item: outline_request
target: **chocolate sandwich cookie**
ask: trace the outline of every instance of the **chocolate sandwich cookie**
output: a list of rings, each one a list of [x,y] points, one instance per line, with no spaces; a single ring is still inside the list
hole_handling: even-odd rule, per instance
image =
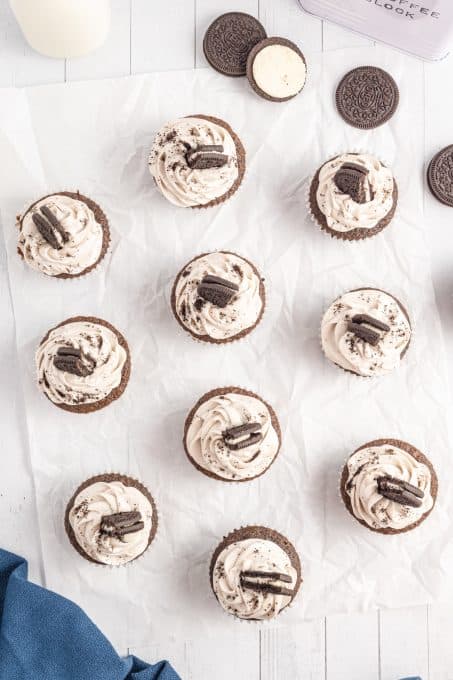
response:
[[[67,505],[65,516],[65,529],[71,544],[83,558],[92,563],[113,566],[121,566],[133,561],[142,555],[151,544],[156,534],[158,523],[158,516],[155,501],[146,487],[137,480],[121,474],[102,474],[89,479],[79,486]]]
[[[220,16],[213,21],[207,30],[203,42],[203,49],[207,60],[213,68],[224,75],[233,76],[244,76],[246,72],[247,57],[254,46],[266,37],[265,29],[256,18],[248,14],[240,12],[229,12]]]
[[[382,69],[374,66],[362,66],[352,70],[343,77],[336,90],[336,103],[339,114],[349,124],[357,128],[364,129],[375,128],[387,122],[394,114],[399,102],[399,91],[396,83],[392,76]]]
[[[435,470],[429,459],[412,445],[400,440],[392,439],[379,439],[364,444],[349,457],[343,469],[340,482],[341,497],[349,513],[363,526],[375,532],[386,534],[395,534],[404,533],[417,527],[429,516],[436,502],[438,490],[438,482]]]
[[[32,268],[49,276],[62,279],[76,278],[84,275],[93,270],[105,256],[110,242],[110,233],[108,219],[98,204],[91,199],[78,192],[61,192],[47,195],[32,204],[16,219],[19,232],[18,243],[18,252],[22,259]]]
[[[61,409],[76,413],[87,413],[99,410],[120,397],[126,388],[130,376],[131,366],[130,352],[126,339],[113,325],[99,318],[79,316],[68,319],[49,331],[41,342],[36,352],[36,363],[38,386],[41,392],[54,404]]]
[[[210,569],[210,577],[211,587],[219,603],[227,613],[238,618],[253,621],[269,620],[276,617],[293,602],[300,588],[302,580],[300,559],[295,548],[287,538],[275,530],[261,526],[251,525],[235,530],[225,537],[216,549],[211,560]]]
[[[437,153],[432,159],[428,167],[427,175],[428,185],[434,197],[447,206],[453,207],[453,145],[449,145]]]
[[[278,37],[270,37],[259,42],[251,51],[247,60],[247,77],[251,86],[258,95],[270,101],[279,102],[287,101],[297,95],[303,88],[306,82],[307,70],[305,57],[297,45],[286,39]]]

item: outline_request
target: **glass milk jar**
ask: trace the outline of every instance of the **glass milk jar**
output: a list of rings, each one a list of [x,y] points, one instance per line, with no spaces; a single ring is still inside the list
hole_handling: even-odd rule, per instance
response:
[[[26,39],[32,48],[45,55],[58,58],[68,58],[86,55],[101,46],[105,40],[110,26],[110,0],[10,0],[11,7]]]
[[[303,9],[320,17],[360,33],[372,39],[386,43],[423,58],[431,60],[441,59],[448,54],[450,43],[453,37],[453,0],[331,0],[298,0]]]

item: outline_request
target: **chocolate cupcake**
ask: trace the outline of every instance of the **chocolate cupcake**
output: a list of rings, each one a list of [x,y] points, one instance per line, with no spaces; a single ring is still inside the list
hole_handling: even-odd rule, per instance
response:
[[[131,363],[128,345],[122,334],[109,323],[95,317],[71,317],[49,331],[40,343],[36,353],[36,363],[38,383],[39,388],[52,403],[62,409],[76,413],[86,413],[99,410],[119,398],[126,388],[130,375]]]
[[[254,393],[237,387],[226,387],[213,390],[205,394],[197,403],[187,417],[184,430],[184,449],[191,463],[201,472],[214,479],[229,482],[245,482],[260,476],[271,466],[279,453],[281,442],[281,432],[279,423],[273,408]]]
[[[224,538],[215,551],[210,564],[210,580],[212,589],[218,601],[226,612],[240,619],[252,621],[259,621],[273,619],[292,603],[298,592],[302,581],[300,559],[295,549],[288,539],[276,531],[262,526],[248,526],[234,531]]]
[[[197,256],[184,267],[177,276],[172,290],[171,301],[172,310],[178,323],[195,339],[216,344],[227,343],[244,337],[256,327],[263,316],[265,305],[265,290],[263,280],[254,265],[246,259],[227,251],[218,251]]]
[[[335,300],[324,314],[321,325],[321,343],[324,353],[328,359],[344,370],[363,377],[379,377],[389,373],[398,367],[407,350],[410,343],[412,332],[410,321],[406,310],[396,298],[380,289],[370,288],[359,288],[346,293]]]
[[[365,239],[377,234],[389,224],[395,213],[398,195],[397,184],[390,169],[372,155],[361,153],[350,153],[335,156],[320,167],[310,185],[309,198],[309,205],[312,216],[320,227],[334,237],[348,241]]]
[[[341,495],[347,509],[358,522],[370,530],[385,534],[397,534],[409,531],[420,525],[432,511],[436,501],[438,489],[437,477],[434,469],[427,457],[411,445],[403,441],[392,439],[379,439],[364,444],[350,456],[344,467],[341,478]]]
[[[245,171],[245,150],[239,138],[225,121],[211,116],[197,114],[167,123],[156,136],[148,161],[149,169],[159,190],[170,202],[179,207],[203,208],[220,204],[232,196],[241,184]]]
[[[89,479],[78,488],[69,502],[65,514],[65,529],[72,545],[82,557],[93,563],[112,566],[121,566],[133,561],[145,552],[155,537],[158,523],[157,509],[153,498],[149,492],[140,482],[127,476],[118,474],[103,474]]]
[[[78,192],[60,192],[45,196],[28,207],[18,219],[17,224],[19,230],[18,253],[31,268],[49,276],[63,279],[74,278],[85,275],[96,267],[106,254],[110,240],[110,232],[107,217],[97,203]]]

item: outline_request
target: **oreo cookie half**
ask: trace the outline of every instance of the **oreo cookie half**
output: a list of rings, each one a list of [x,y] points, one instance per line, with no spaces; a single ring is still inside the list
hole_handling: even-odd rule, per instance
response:
[[[247,57],[254,46],[266,37],[266,31],[260,22],[254,17],[248,14],[240,12],[229,12],[220,16],[212,22],[206,32],[203,42],[203,49],[207,60],[213,68],[224,75],[233,76],[244,76],[246,72]]]
[[[453,207],[453,145],[449,145],[436,154],[432,159],[428,167],[427,175],[428,185],[434,197],[447,206]]]
[[[391,75],[378,67],[370,66],[362,66],[352,70],[343,77],[336,90],[336,103],[339,114],[348,124],[361,129],[371,129],[386,123],[394,114],[399,102],[399,91],[396,83]]]
[[[270,101],[279,102],[287,101],[297,95],[304,87],[307,75],[307,68],[305,58],[303,54],[296,44],[284,38],[276,37],[270,37],[259,42],[251,51],[247,60],[247,77],[251,86],[258,95]]]

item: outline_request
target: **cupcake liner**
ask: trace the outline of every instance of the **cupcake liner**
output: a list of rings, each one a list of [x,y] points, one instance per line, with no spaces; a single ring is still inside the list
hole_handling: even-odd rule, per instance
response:
[[[284,534],[274,529],[269,528],[262,525],[253,525],[243,525],[238,529],[233,530],[223,537],[214,550],[209,563],[209,582],[211,591],[219,606],[224,613],[231,617],[236,621],[247,624],[271,624],[285,612],[291,608],[300,591],[303,581],[302,572],[302,568],[299,555],[293,544],[286,538]],[[244,536],[243,539],[254,536],[262,531],[270,532],[272,536],[266,540],[272,540],[283,550],[287,553],[291,561],[292,566],[296,569],[298,576],[291,601],[281,610],[277,616],[272,619],[244,619],[226,611],[218,600],[213,588],[212,579],[213,570],[217,559],[219,555],[228,543],[234,542],[237,533],[246,531],[251,536]]]
[[[127,341],[123,334],[114,326],[103,319],[97,317],[87,316],[78,316],[74,317],[70,317],[49,329],[36,346],[33,361],[33,373],[35,377],[35,383],[40,393],[55,407],[67,412],[79,414],[86,414],[96,412],[104,408],[121,397],[128,385],[132,367],[132,363],[130,349]],[[123,368],[121,380],[120,384],[109,393],[104,399],[94,402],[77,405],[58,404],[52,401],[39,387],[36,363],[36,353],[39,348],[47,339],[52,331],[64,325],[76,321],[87,321],[103,325],[113,332],[119,338],[119,343],[126,351],[127,355],[126,362]]]
[[[16,249],[18,255],[26,267],[37,274],[48,279],[54,279],[60,281],[72,281],[71,285],[75,285],[75,282],[101,272],[112,252],[112,231],[109,219],[100,205],[95,201],[81,192],[75,191],[59,190],[43,196],[33,203],[25,205],[21,212],[17,214],[15,225],[19,234],[20,223],[25,214],[38,202],[50,196],[61,194],[68,196],[86,203],[96,216],[100,214],[103,220],[100,223],[103,229],[103,244],[100,256],[97,261],[78,274],[70,275],[62,274],[54,276],[47,274],[28,265],[25,260],[18,247]]]
[[[234,385],[236,386],[226,386],[215,388],[204,393],[197,401],[188,413],[184,422],[183,441],[183,448],[189,462],[201,473],[213,480],[229,484],[237,484],[252,483],[264,475],[273,465],[281,453],[282,445],[282,433],[280,423],[277,415],[273,407],[258,394],[250,389],[242,386]],[[264,404],[268,410],[270,415],[272,425],[277,433],[279,441],[278,449],[274,457],[268,466],[260,473],[253,477],[241,479],[231,479],[223,478],[216,474],[205,469],[196,463],[189,454],[186,444],[186,434],[198,408],[209,399],[219,394],[231,392],[248,395],[256,398]]]
[[[178,272],[174,278],[171,289],[170,298],[170,309],[180,328],[184,333],[185,336],[189,336],[192,340],[203,345],[212,345],[219,346],[230,345],[235,342],[244,341],[262,322],[266,313],[268,294],[268,287],[264,283],[265,279],[255,265],[248,259],[237,252],[221,249],[215,249],[208,252],[201,253],[195,256],[184,265]],[[254,325],[229,338],[217,341],[213,339],[201,339],[204,338],[209,338],[209,336],[197,336],[191,333],[179,318],[176,312],[175,293],[177,282],[184,269],[194,261],[212,253],[223,253],[233,255],[240,258],[249,264],[260,280],[260,294],[263,305],[260,313]]]
[[[329,156],[309,178],[306,188],[305,195],[305,207],[313,223],[324,232],[337,240],[356,244],[375,236],[385,229],[390,223],[398,218],[399,212],[399,198],[398,185],[394,176],[393,207],[381,221],[385,221],[390,213],[390,217],[387,223],[380,227],[376,226],[366,231],[373,233],[365,233],[361,236],[355,237],[348,237],[353,230],[342,232],[328,229],[325,225],[321,224],[313,212],[311,202],[311,193],[312,185],[321,167],[327,162],[338,156],[346,154],[368,154],[379,160],[386,167],[391,168],[391,164],[376,154],[372,154],[367,150],[354,148],[347,151],[339,151]]]
[[[148,553],[152,545],[160,540],[160,518],[156,503],[152,494],[144,484],[135,478],[128,475],[116,472],[104,472],[90,477],[84,482],[78,486],[69,500],[66,505],[64,517],[64,523],[65,533],[71,545],[76,551],[80,557],[94,566],[106,569],[115,570],[119,568],[126,568],[144,558]],[[139,489],[151,503],[153,512],[154,521],[147,546],[143,552],[135,558],[122,564],[115,565],[98,562],[91,558],[84,552],[82,547],[78,544],[73,531],[69,523],[69,512],[74,503],[76,497],[84,488],[97,481],[105,480],[107,477],[107,481],[120,481],[127,480],[134,483],[125,486],[133,486]]]
[[[438,492],[438,478],[434,467],[429,458],[413,445],[400,439],[392,438],[383,438],[369,441],[363,444],[346,457],[338,472],[338,478],[337,491],[341,502],[347,512],[351,522],[355,525],[358,523],[364,528],[374,533],[389,536],[395,536],[407,533],[415,529],[422,524],[429,516],[436,505]],[[358,451],[366,447],[386,444],[386,443],[402,449],[411,455],[418,461],[426,465],[431,473],[431,492],[433,499],[433,505],[431,509],[423,515],[418,521],[407,527],[399,530],[391,529],[376,529],[370,526],[365,522],[357,518],[347,503],[344,496],[344,487],[347,477],[347,464],[351,456]]]
[[[407,311],[407,304],[401,302],[399,298],[388,292],[374,286],[364,287],[350,289],[333,298],[331,302],[324,310],[322,314],[318,329],[318,341],[323,355],[332,368],[336,368],[341,370],[349,375],[353,375],[354,377],[367,383],[378,381],[393,375],[401,369],[401,364],[408,353],[415,340],[415,325],[411,317]],[[406,347],[400,355],[400,362],[397,367],[388,373],[381,375],[363,376],[351,370],[346,369],[336,363],[326,355],[322,342],[322,321],[325,315],[335,301],[340,297],[350,292],[355,292],[361,290],[376,290],[384,293],[392,297],[400,306],[409,322],[411,333],[409,341]]]

